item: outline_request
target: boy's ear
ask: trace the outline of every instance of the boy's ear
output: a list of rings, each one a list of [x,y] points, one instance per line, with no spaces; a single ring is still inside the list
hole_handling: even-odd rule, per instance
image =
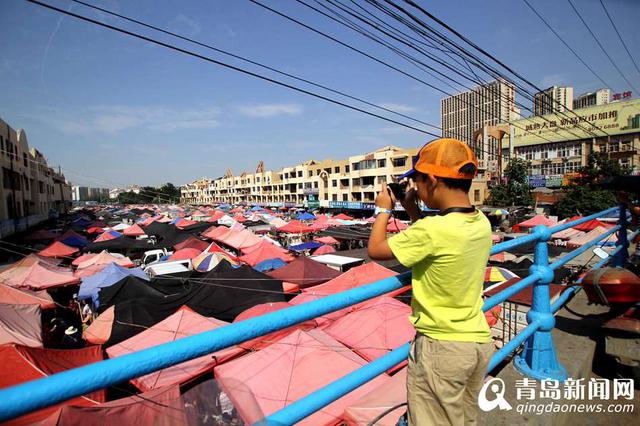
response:
[[[427,182],[431,185],[429,186],[434,186],[438,183],[438,179],[434,176],[430,174],[429,174],[425,176],[427,176]]]

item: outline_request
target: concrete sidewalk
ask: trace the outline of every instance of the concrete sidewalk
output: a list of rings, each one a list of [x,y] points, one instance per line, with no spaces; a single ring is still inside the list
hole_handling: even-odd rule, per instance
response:
[[[604,354],[604,336],[600,325],[614,316],[609,313],[609,308],[595,305],[588,305],[585,292],[579,292],[556,316],[556,328],[552,331],[559,361],[567,370],[569,377],[576,379],[585,378],[587,382],[591,377],[611,379],[615,378],[614,361]],[[516,398],[515,381],[524,378],[510,362],[496,376],[505,382],[506,388],[505,398],[514,408],[509,411],[501,411],[497,409],[487,413],[482,413],[480,424],[485,425],[600,425],[608,425],[613,424],[617,426],[636,425],[640,424],[640,391],[635,390],[633,400],[611,401],[611,404],[617,403],[634,404],[633,412],[620,414],[603,413],[546,413],[539,415],[532,413],[518,414],[516,406],[525,402]],[[568,403],[570,404],[591,403],[587,400],[558,400],[558,404]],[[530,401],[537,404],[552,402],[547,399]],[[605,411],[609,402],[603,401]],[[540,389],[539,381],[536,388]],[[493,395],[487,395],[491,399]]]

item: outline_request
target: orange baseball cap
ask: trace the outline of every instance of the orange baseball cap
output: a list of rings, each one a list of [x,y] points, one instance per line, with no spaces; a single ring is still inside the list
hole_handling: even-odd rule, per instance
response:
[[[450,138],[441,138],[429,142],[422,147],[418,154],[412,170],[404,174],[403,177],[408,177],[412,175],[417,171],[426,174],[430,174],[436,177],[458,179],[474,179],[478,168],[478,162],[475,155],[468,145],[459,140]],[[467,164],[471,164],[475,166],[475,171],[472,173],[461,173],[460,169]]]

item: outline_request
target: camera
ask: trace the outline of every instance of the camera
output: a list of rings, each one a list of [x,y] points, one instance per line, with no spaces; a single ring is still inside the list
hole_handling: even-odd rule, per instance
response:
[[[407,185],[406,183],[402,184],[398,183],[388,183],[387,186],[390,189],[394,196],[396,200],[401,202],[405,199],[406,193],[406,189]]]

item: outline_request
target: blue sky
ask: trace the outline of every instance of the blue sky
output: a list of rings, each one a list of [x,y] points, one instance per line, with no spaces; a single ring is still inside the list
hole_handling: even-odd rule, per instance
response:
[[[135,183],[156,185],[167,181],[182,184],[202,176],[219,177],[229,167],[236,173],[253,170],[261,159],[269,170],[296,164],[308,159],[343,158],[392,144],[404,147],[419,146],[427,140],[427,136],[187,56],[48,11],[21,0],[0,1],[0,116],[14,128],[25,128],[30,143],[44,152],[52,166],[60,165],[71,182],[94,186],[112,186]],[[439,125],[439,101],[443,95],[293,24],[245,0],[130,0],[86,1],[233,52]],[[603,85],[563,47],[521,0],[438,0],[422,2],[430,11],[544,88],[550,85],[573,85],[576,95]],[[565,0],[530,0],[535,7],[616,91],[631,90],[595,44]],[[379,46],[290,0],[264,1],[273,6],[435,84],[443,86]],[[597,0],[573,0],[614,60],[636,87],[640,85],[640,77],[619,42]],[[604,0],[633,55],[640,60],[640,36],[635,25],[640,14],[640,2],[633,0]],[[95,12],[66,0],[44,0],[50,4],[151,36],[239,66],[243,63]],[[531,105],[520,95],[519,102]]]

